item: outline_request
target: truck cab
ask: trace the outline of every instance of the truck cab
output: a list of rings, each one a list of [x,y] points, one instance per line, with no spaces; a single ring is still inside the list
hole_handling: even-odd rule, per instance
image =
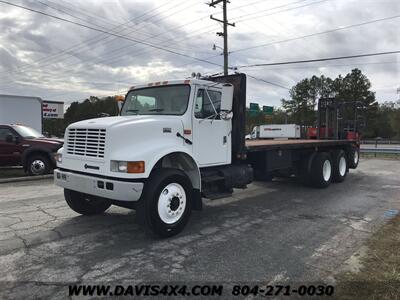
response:
[[[197,79],[158,82],[132,87],[127,94],[119,116],[86,120],[69,125],[66,130],[64,147],[58,151],[57,160],[58,169],[54,171],[55,183],[64,188],[66,201],[72,209],[82,214],[94,214],[103,212],[112,204],[136,209],[139,219],[144,222],[158,235],[165,236],[175,234],[181,230],[187,221],[191,209],[201,209],[202,182],[202,177],[206,177],[210,180],[206,184],[219,179],[214,176],[213,168],[220,166],[230,166],[232,161],[232,114],[233,84]]]

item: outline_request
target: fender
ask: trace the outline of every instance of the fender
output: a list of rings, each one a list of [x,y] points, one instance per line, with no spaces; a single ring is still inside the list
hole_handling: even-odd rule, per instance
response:
[[[189,158],[190,158],[195,167],[195,176],[188,174],[192,182],[193,188],[193,210],[202,210],[201,184],[201,175],[199,167],[196,161],[192,156],[185,148],[181,147],[173,147],[175,148],[170,148],[163,151],[153,159],[149,165],[151,165],[151,171],[155,166],[162,158],[167,156],[171,154],[185,154]]]
[[[148,164],[149,170],[152,170],[158,161],[162,158],[170,154],[175,153],[183,153],[189,156],[193,161],[194,162],[199,173],[200,175],[200,169],[196,161],[192,155],[186,148],[178,146],[174,146],[176,147],[171,147],[167,148],[160,152],[155,156],[153,158]]]
[[[41,152],[46,154],[49,158],[51,162],[53,162],[52,153],[48,148],[40,146],[35,146],[32,146],[26,149],[25,150],[21,155],[21,162],[25,169],[25,166],[27,162],[27,160],[30,154],[34,152]]]
[[[315,151],[311,153],[308,158],[307,165],[307,173],[310,174],[311,170],[311,166],[313,161],[315,157],[318,152],[316,151]]]

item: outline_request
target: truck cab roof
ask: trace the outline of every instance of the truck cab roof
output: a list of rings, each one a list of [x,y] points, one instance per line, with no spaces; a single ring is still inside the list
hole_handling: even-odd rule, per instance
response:
[[[192,84],[201,85],[208,86],[206,85],[213,86],[217,86],[222,85],[221,83],[217,83],[212,81],[201,79],[192,78],[190,79],[178,79],[162,81],[152,82],[145,84],[133,86],[130,87],[129,91],[135,89],[136,89],[159,86],[173,85],[180,84]]]

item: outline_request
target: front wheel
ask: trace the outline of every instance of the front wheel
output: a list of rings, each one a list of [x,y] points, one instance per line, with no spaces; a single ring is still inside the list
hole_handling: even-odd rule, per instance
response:
[[[94,196],[85,194],[80,192],[74,191],[68,189],[64,189],[64,196],[67,203],[70,208],[76,212],[83,215],[95,215],[100,214],[107,210],[111,205],[111,204],[108,200]]]
[[[177,234],[183,230],[189,219],[192,208],[192,193],[193,189],[190,180],[181,170],[175,169],[159,169],[153,171],[145,187],[144,196],[137,209],[138,218],[145,221],[145,225],[156,235],[160,237],[169,237]]]

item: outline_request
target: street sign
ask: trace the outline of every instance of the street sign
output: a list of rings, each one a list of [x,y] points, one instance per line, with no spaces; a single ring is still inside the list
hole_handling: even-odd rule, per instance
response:
[[[273,113],[273,107],[271,106],[263,106],[263,113],[264,113],[268,115],[272,115]]]
[[[257,103],[250,103],[250,111],[257,111],[261,110],[259,108],[259,104]]]

